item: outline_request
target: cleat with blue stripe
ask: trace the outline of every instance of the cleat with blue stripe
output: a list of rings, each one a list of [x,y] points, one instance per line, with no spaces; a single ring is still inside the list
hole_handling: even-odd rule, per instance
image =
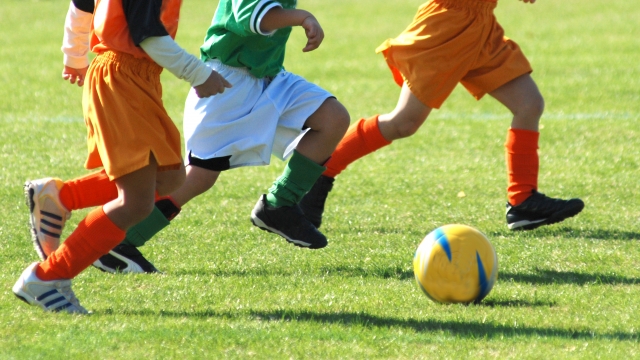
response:
[[[27,267],[13,287],[12,291],[18,298],[31,305],[40,306],[44,311],[53,312],[65,312],[75,314],[86,314],[90,313],[80,305],[71,288],[71,280],[64,280],[44,281],[39,279],[36,275],[35,267],[39,264],[36,262]]]
[[[46,178],[37,180],[27,181],[24,186],[24,191],[26,199],[26,203],[29,208],[30,214],[30,224],[32,240],[36,251],[42,260],[46,260],[48,256],[58,248],[60,243],[60,238],[66,221],[70,218],[71,214],[62,204],[59,198],[59,193],[64,183],[61,179]]]

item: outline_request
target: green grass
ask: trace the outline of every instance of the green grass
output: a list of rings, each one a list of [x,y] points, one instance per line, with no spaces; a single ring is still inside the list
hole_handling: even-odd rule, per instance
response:
[[[4,0],[0,9],[0,149],[0,265],[0,359],[162,358],[351,359],[509,358],[518,359],[580,358],[639,358],[640,300],[640,185],[638,178],[640,151],[640,37],[640,9],[628,0],[542,1],[530,6],[514,0],[501,0],[496,12],[507,34],[519,43],[533,64],[534,76],[548,104],[542,121],[540,190],[552,196],[581,196],[587,205],[582,214],[563,223],[524,233],[509,233],[504,224],[505,180],[503,144],[510,117],[507,111],[489,97],[477,103],[460,87],[417,133],[354,164],[339,177],[329,199],[324,228],[331,244],[324,250],[312,251],[295,248],[277,237],[253,228],[247,216],[257,199],[281,172],[284,164],[276,160],[270,167],[246,168],[226,172],[212,190],[191,202],[175,222],[142,250],[165,274],[150,276],[110,276],[90,267],[73,281],[76,294],[94,314],[86,317],[43,313],[16,300],[10,289],[22,270],[37,258],[30,242],[21,184],[27,179],[54,176],[66,179],[84,175],[85,134],[80,105],[81,89],[62,83],[60,43],[67,1]],[[314,12],[326,30],[326,41],[319,50],[304,55],[302,30],[295,29],[285,67],[332,91],[348,108],[354,120],[394,108],[399,92],[375,47],[407,26],[420,1],[369,1],[305,0],[298,5]],[[496,286],[480,306],[440,305],[430,302],[414,284],[411,263],[414,250],[427,232],[446,223],[463,223],[479,228],[489,236],[499,255],[499,277]],[[195,54],[217,2],[185,0],[178,42]],[[164,73],[164,101],[170,114],[179,125],[188,85]],[[87,211],[76,211],[64,233],[68,234]]]

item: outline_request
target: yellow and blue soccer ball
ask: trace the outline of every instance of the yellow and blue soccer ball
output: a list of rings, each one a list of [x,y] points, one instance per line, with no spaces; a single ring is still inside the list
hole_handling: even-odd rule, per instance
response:
[[[439,303],[478,303],[487,296],[496,282],[498,270],[497,256],[494,248],[485,235],[473,227],[456,224],[441,226],[434,230],[426,236],[416,250],[413,262],[414,274],[418,285],[427,296],[432,300]]]

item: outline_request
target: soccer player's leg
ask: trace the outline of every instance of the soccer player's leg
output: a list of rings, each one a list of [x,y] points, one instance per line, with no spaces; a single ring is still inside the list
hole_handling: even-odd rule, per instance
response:
[[[567,200],[552,198],[538,192],[538,175],[539,169],[538,142],[539,137],[538,126],[544,107],[544,101],[535,83],[529,74],[525,74],[514,79],[489,94],[495,98],[508,108],[513,114],[513,119],[507,135],[505,146],[508,177],[508,197],[506,217],[508,227],[512,230],[531,230],[543,225],[547,225],[559,222],[576,215],[583,209],[584,205],[583,201],[576,198]]]
[[[148,217],[128,230],[125,239],[116,247],[96,261],[92,266],[109,273],[155,273],[160,272],[150,261],[146,259],[139,249],[166,227],[170,225],[171,221],[178,215],[185,204],[192,199],[212,188],[221,172],[189,164],[186,169],[186,179],[183,185],[169,195],[156,200],[154,209]],[[210,162],[189,158],[204,167],[215,166],[216,161]]]
[[[309,129],[300,140],[283,174],[274,183],[266,195],[261,197],[252,212],[251,217],[253,224],[264,230],[278,234],[294,245],[314,249],[325,247],[327,243],[327,239],[305,216],[298,205],[305,194],[309,191],[320,176],[326,169],[323,165],[331,155],[342,138],[349,125],[349,115],[346,109],[334,97],[326,98],[320,106],[307,120],[304,125]]]
[[[406,84],[402,88],[396,108],[388,114],[376,115],[366,119],[362,119],[350,126],[346,133],[325,165],[327,169],[317,181],[309,192],[303,198],[300,205],[305,215],[316,227],[320,227],[327,197],[333,186],[335,177],[341,173],[351,163],[390,144],[394,140],[410,136],[414,134],[424,122],[432,109],[424,104],[414,96]]]
[[[149,165],[114,180],[118,190],[118,197],[103,206],[91,211],[59,248],[50,254],[45,261],[31,265],[26,269],[13,287],[14,294],[29,304],[39,306],[46,311],[63,311],[73,313],[88,313],[80,304],[71,289],[71,280],[87,267],[123,240],[127,229],[147,216],[152,211],[156,181],[157,165],[152,155]]]

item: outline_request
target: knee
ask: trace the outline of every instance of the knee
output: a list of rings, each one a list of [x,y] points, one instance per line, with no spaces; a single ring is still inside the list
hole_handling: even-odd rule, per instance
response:
[[[350,124],[350,115],[345,107],[338,101],[333,101],[330,108],[331,115],[327,117],[326,128],[332,132],[342,137],[346,132]]]
[[[190,186],[195,193],[201,194],[209,190],[214,186],[220,172],[208,171],[203,171],[197,176],[189,176],[189,182]]]
[[[545,104],[543,96],[539,92],[527,98],[526,102],[523,103],[521,107],[514,112],[514,115],[518,116],[532,120],[538,121],[541,117],[544,111]]]
[[[406,116],[393,118],[391,121],[394,126],[396,133],[398,138],[404,138],[409,137],[415,134],[419,129],[426,119],[426,118],[419,116]]]

